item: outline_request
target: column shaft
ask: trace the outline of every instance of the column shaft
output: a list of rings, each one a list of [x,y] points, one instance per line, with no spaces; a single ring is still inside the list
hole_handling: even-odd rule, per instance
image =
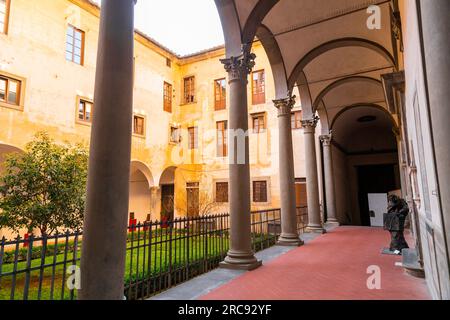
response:
[[[428,96],[430,118],[437,180],[437,185],[432,192],[437,195],[440,208],[440,214],[441,226],[437,227],[438,214],[433,219],[435,228],[434,232],[439,249],[436,253],[437,258],[442,270],[439,274],[441,286],[441,298],[450,300],[450,174],[450,146],[449,142],[450,130],[449,122],[450,116],[450,109],[449,105],[450,97],[449,85],[450,81],[450,72],[449,68],[450,62],[450,43],[449,39],[450,21],[449,17],[450,5],[449,0],[437,0],[432,2],[420,0],[420,14],[422,22],[424,59]]]
[[[275,106],[278,110],[279,138],[279,163],[280,185],[281,215],[281,234],[278,243],[279,245],[298,246],[303,244],[299,237],[297,226],[296,200],[295,187],[295,177],[291,119],[291,110],[295,103],[295,97],[285,99],[275,100]]]
[[[306,169],[307,191],[308,215],[308,224],[307,231],[310,232],[324,233],[325,231],[321,221],[320,210],[319,189],[318,180],[317,164],[315,138],[315,130],[318,120],[316,119],[304,120],[302,123],[304,129],[305,145]]]
[[[83,300],[122,300],[124,296],[124,281],[129,193],[133,91],[134,8],[135,0],[108,1],[102,2],[94,99],[95,107],[91,137],[86,212],[85,216],[81,265],[81,288],[79,298]]]
[[[336,209],[336,196],[335,191],[334,176],[332,156],[332,145],[331,143],[332,139],[331,135],[325,135],[320,137],[323,147],[324,165],[325,185],[326,199],[327,219],[327,223],[338,224],[337,214]]]
[[[221,60],[229,74],[230,98],[229,123],[229,130],[228,134],[229,142],[229,190],[230,212],[230,249],[225,259],[220,265],[224,268],[251,270],[260,266],[261,262],[257,261],[252,250],[251,237],[250,169],[249,156],[248,121],[247,89],[248,81],[248,76],[254,64],[255,55],[249,53],[245,53],[238,57]]]

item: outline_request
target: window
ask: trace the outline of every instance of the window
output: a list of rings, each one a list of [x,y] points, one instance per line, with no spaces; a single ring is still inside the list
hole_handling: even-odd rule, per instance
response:
[[[171,126],[170,131],[170,141],[171,143],[175,143],[177,144],[181,142],[180,130],[179,127],[173,126]]]
[[[253,105],[264,104],[265,102],[265,74],[264,70],[259,70],[261,71],[257,71],[253,72],[252,77],[252,99]]]
[[[216,192],[215,190],[216,198],[216,202],[219,203],[227,203],[228,201],[228,182],[217,182],[216,185]]]
[[[193,76],[185,78],[184,79],[184,102],[185,104],[194,103],[195,101],[195,77]]]
[[[84,43],[85,33],[82,31],[70,25],[69,25],[67,29],[66,40],[66,60],[73,62],[80,65],[84,65]]]
[[[192,127],[188,128],[188,136],[189,134],[188,146],[190,150],[197,149],[198,147],[198,128],[196,127]]]
[[[164,82],[164,90],[163,88],[164,94],[164,108],[163,106],[164,111],[171,113],[172,111],[172,85],[166,82]]]
[[[291,114],[291,125],[292,129],[298,129],[302,128],[302,111],[296,111],[292,113]]]
[[[224,77],[223,79],[215,80],[214,84],[215,92],[215,110],[221,110],[226,109],[226,80]]]
[[[252,116],[253,132],[256,133],[260,133],[264,132],[266,128],[265,123],[265,114],[256,114]]]
[[[16,106],[20,106],[21,90],[21,81],[7,77],[1,76],[0,74],[0,102],[7,103],[5,104]]]
[[[296,178],[295,181],[296,202],[296,206],[299,207],[306,207],[307,205],[307,191],[306,178]]]
[[[188,217],[195,217],[199,215],[199,183],[197,182],[189,182],[191,183],[187,183],[186,187],[187,195],[187,213]]]
[[[220,157],[225,157],[228,155],[227,144],[227,121],[219,121],[221,122],[217,122],[217,156]]]
[[[171,59],[167,58],[166,59],[166,66],[170,68],[171,68],[172,64],[172,63]]]
[[[93,102],[80,98],[78,102],[78,117],[77,119],[82,122],[86,122],[91,123],[92,121]]]
[[[10,5],[10,0],[0,0],[0,33],[2,33],[7,34],[8,30],[9,15]]]
[[[258,203],[263,203],[267,202],[268,198],[267,193],[267,181],[254,181],[253,184],[253,202]]]
[[[133,122],[133,133],[136,135],[141,136],[145,136],[145,117],[136,115],[134,115]]]

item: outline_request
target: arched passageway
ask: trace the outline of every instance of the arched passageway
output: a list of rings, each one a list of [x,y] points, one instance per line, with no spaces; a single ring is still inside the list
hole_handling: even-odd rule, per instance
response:
[[[160,191],[160,207],[161,219],[173,220],[175,216],[175,174],[177,167],[172,166],[165,169],[161,175],[159,183]]]
[[[395,124],[387,111],[379,106],[361,104],[345,108],[336,115],[332,123],[333,141],[331,145],[338,220],[345,224],[369,226],[382,226],[383,216],[384,211],[387,206],[387,193],[400,193],[401,186],[398,161],[397,140],[394,131]]]
[[[152,189],[154,185],[154,181],[151,172],[147,166],[141,162],[136,161],[132,161],[130,174],[129,197],[129,221],[142,222],[152,220],[154,217],[154,202],[152,193]]]

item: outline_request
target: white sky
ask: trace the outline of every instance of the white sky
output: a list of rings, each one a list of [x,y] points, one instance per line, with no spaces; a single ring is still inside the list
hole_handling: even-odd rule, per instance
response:
[[[136,8],[135,21],[136,28],[153,38],[160,43],[178,54],[184,55],[223,44],[224,40],[220,21],[215,4],[213,0],[138,0]],[[99,3],[100,0],[93,0]]]

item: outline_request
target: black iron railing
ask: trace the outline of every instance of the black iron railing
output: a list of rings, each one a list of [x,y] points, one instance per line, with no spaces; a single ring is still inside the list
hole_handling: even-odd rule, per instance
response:
[[[229,248],[229,214],[219,214],[198,217],[180,218],[168,222],[155,221],[129,226],[126,251],[125,289],[124,294],[128,300],[144,299],[218,267],[219,263],[224,259]],[[80,273],[79,266],[82,244],[82,232],[67,233],[50,236],[21,238],[20,237],[8,242],[4,237],[0,244],[0,300],[76,300]],[[251,233],[253,250],[256,252],[274,245],[281,231],[281,217],[279,209],[251,212]],[[298,228],[301,233],[306,226],[307,208],[297,208]]]

